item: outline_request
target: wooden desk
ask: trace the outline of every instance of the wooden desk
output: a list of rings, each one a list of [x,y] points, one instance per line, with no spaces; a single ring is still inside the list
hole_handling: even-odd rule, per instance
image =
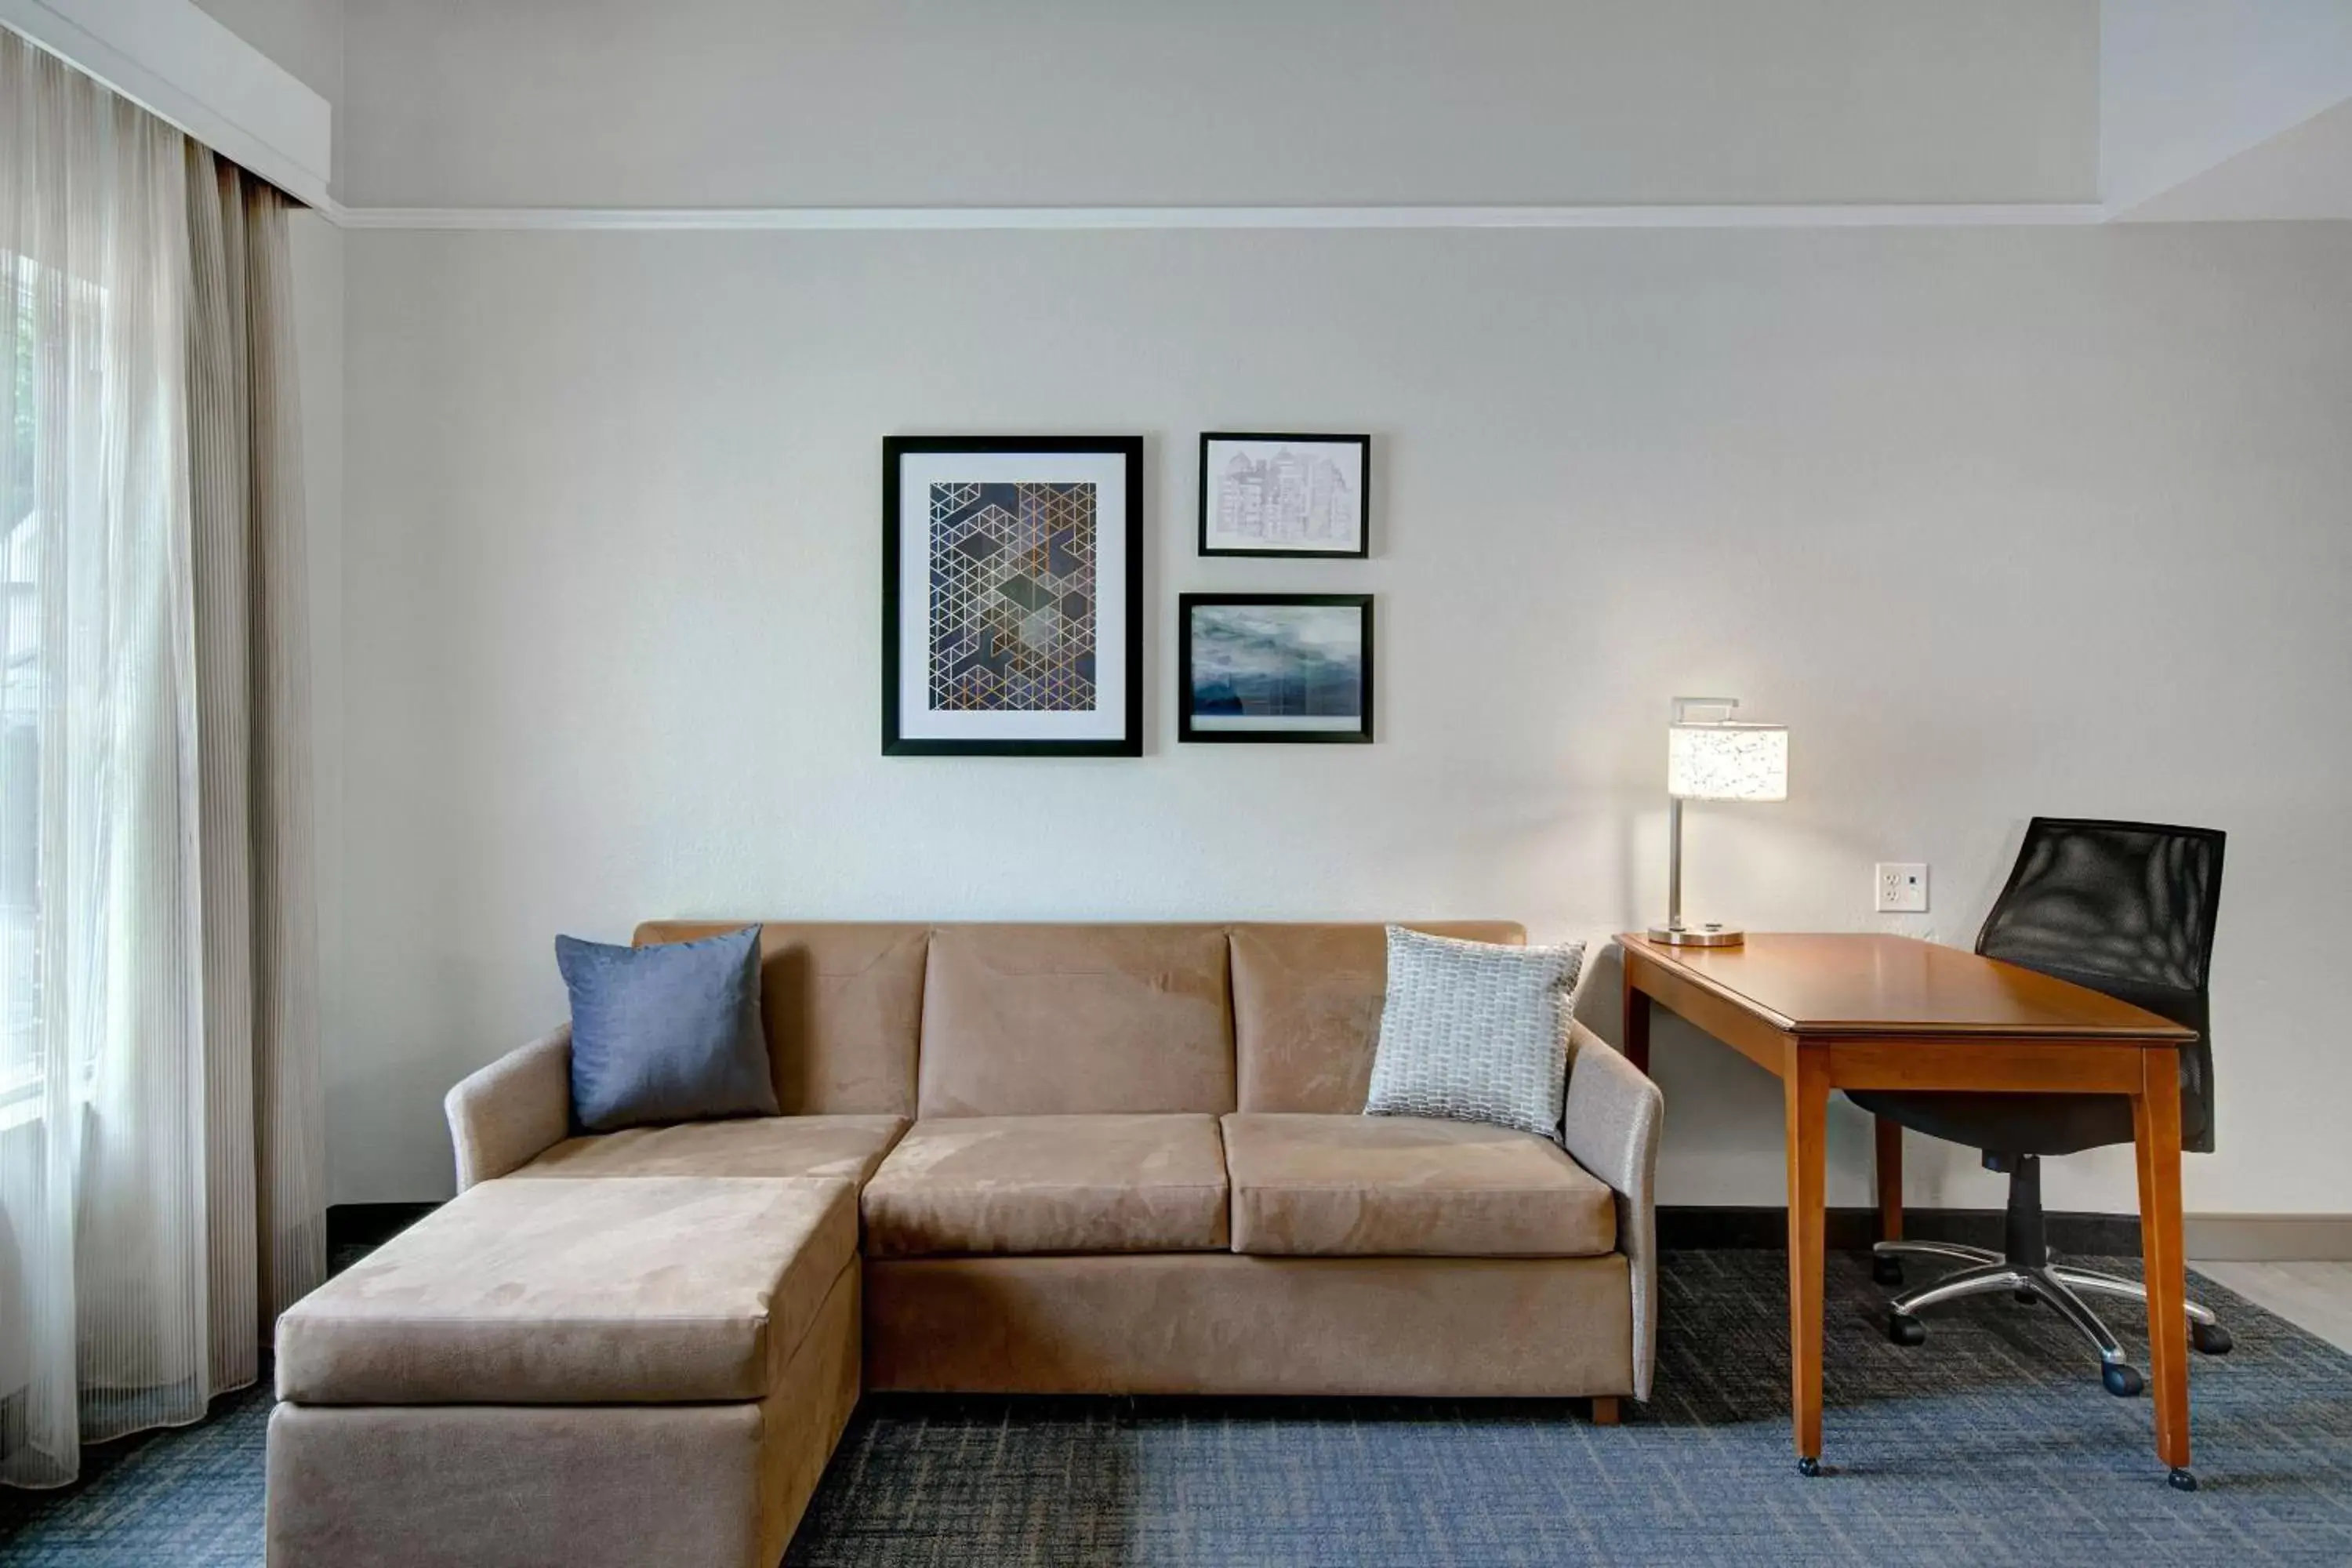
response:
[[[1653,1000],[1780,1077],[1784,1086],[1793,1429],[1801,1472],[1818,1475],[1821,1450],[1825,1129],[1828,1095],[1832,1089],[2114,1093],[2132,1101],[2150,1337],[2149,1368],[2158,1458],[2178,1471],[2190,1463],[2179,1178],[2181,1145],[2179,1048],[2195,1036],[2168,1020],[2076,985],[1953,948],[1889,935],[1749,933],[1743,946],[1710,949],[1655,945],[1641,935],[1624,934],[1625,1056],[1647,1071]],[[1882,1215],[1890,1199],[1882,1167]]]

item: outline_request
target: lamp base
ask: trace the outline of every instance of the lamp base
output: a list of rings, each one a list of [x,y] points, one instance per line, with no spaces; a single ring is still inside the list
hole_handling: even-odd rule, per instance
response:
[[[1695,926],[1682,925],[1652,925],[1646,934],[1650,941],[1663,944],[1698,947],[1728,947],[1743,945],[1745,931],[1736,927],[1727,927],[1717,922],[1708,922]]]

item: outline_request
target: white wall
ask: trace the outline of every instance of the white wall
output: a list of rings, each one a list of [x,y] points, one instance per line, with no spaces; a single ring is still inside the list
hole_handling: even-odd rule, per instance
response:
[[[345,201],[355,205],[723,205],[1534,202],[2082,201],[2095,197],[2099,16],[2094,0],[1192,0],[1181,4],[1013,0],[351,0],[347,28]]]
[[[455,1078],[562,1016],[549,940],[558,930],[617,939],[640,917],[1518,916],[1541,938],[1609,931],[1654,914],[1663,900],[1662,725],[1674,693],[1729,691],[1794,727],[1790,803],[1693,811],[1691,901],[1765,929],[1864,927],[1874,858],[1931,861],[1935,912],[1906,928],[1967,942],[2031,813],[2104,814],[2211,824],[2231,833],[2216,987],[2221,1152],[2189,1163],[2197,1212],[2344,1210],[2352,1151],[2318,1108],[2347,1102],[2329,902],[2352,872],[2344,795],[2352,614],[2351,228],[2331,226],[2073,230],[1569,233],[349,235],[344,979],[330,1073],[335,1199],[430,1198],[450,1187],[437,1100]],[[1149,436],[1148,756],[1132,762],[886,760],[878,755],[878,441],[888,432],[1075,430]],[[1171,603],[1182,588],[1367,588],[1380,595],[1381,743],[1333,750],[1173,745]],[[1191,548],[1196,432],[1249,426],[1374,431],[1379,514],[1368,563],[1201,562]],[[1727,1051],[1665,1037],[1656,1065],[1669,1097],[1668,1202],[1769,1202],[1780,1187],[1777,1091]],[[2070,1159],[2050,1173],[2053,1205],[2130,1209],[2128,1157]],[[1998,1202],[1965,1153],[1917,1145],[1915,1202]],[[1868,1136],[1847,1112],[1833,1144],[1832,1198],[1863,1200]]]

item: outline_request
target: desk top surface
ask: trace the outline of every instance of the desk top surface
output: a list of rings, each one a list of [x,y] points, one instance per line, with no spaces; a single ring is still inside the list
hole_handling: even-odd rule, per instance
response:
[[[1961,950],[1909,938],[1881,934],[1749,932],[1742,945],[1727,948],[1670,947],[1628,932],[1619,938],[1630,954],[1636,952],[1760,1014],[1783,1030],[1828,1035],[1965,1034],[1991,1037],[2054,1037],[2137,1044],[2157,1040],[2189,1041],[2194,1032],[2136,1006],[2082,986]]]

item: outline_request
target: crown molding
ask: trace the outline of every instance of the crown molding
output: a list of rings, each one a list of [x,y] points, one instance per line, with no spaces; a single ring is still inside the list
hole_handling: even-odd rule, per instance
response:
[[[1241,230],[1676,229],[1770,229],[2080,226],[2105,223],[2109,214],[2098,204],[2018,204],[1225,206],[903,206],[659,208],[604,207],[322,207],[333,221],[350,229],[465,232],[771,232]]]

